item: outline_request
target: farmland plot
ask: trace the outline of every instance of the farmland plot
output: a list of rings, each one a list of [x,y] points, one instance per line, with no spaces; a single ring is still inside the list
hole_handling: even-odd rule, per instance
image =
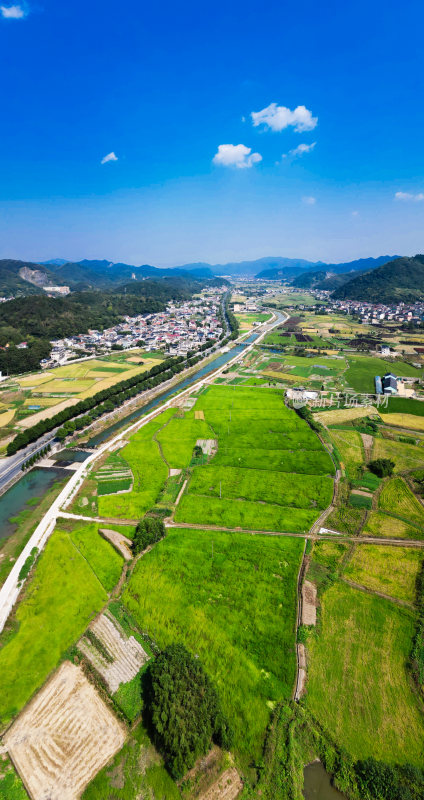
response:
[[[409,444],[387,439],[380,439],[376,438],[374,441],[374,446],[372,455],[373,459],[386,458],[393,460],[395,463],[395,472],[401,472],[418,468],[424,466],[424,447],[420,447]]]
[[[53,677],[32,701],[5,735],[5,744],[33,800],[77,800],[85,787],[95,775],[123,745],[126,737],[126,730],[105,704],[79,668],[66,660]]]
[[[334,470],[331,459],[314,432],[295,412],[284,405],[282,394],[278,391],[239,387],[233,390],[228,387],[215,386],[200,395],[195,408],[204,412],[205,422],[209,424],[218,441],[218,450],[207,465],[196,467],[175,514],[177,521],[246,529],[296,532],[308,530],[320,513],[331,502]]]
[[[413,603],[415,599],[417,575],[422,563],[423,555],[421,551],[408,547],[386,547],[379,545],[362,544],[356,548],[354,554],[347,567],[344,574],[355,582],[373,590],[378,591],[398,599]]]
[[[414,495],[405,482],[401,477],[395,477],[388,481],[384,486],[379,496],[378,503],[378,508],[418,525],[424,529],[424,508]]]
[[[339,746],[345,747],[354,759],[373,757],[388,763],[413,764],[421,767],[424,742],[424,721],[418,701],[409,684],[406,667],[410,655],[415,627],[414,614],[407,609],[400,608],[391,601],[359,591],[339,582],[326,591],[321,600],[321,631],[309,639],[309,667],[307,705],[313,714]]]
[[[295,652],[294,648],[297,575],[302,555],[303,543],[300,539],[262,536],[250,537],[243,534],[200,531],[184,529],[172,531],[136,564],[122,599],[135,618],[140,628],[148,632],[161,648],[173,642],[183,642],[192,653],[199,654],[207,672],[217,686],[224,709],[235,729],[236,749],[247,758],[261,756],[264,735],[274,703],[291,696],[295,675]]]
[[[116,619],[111,617],[106,614],[102,614],[90,625],[89,629],[95,637],[84,636],[78,644],[78,648],[96,669],[103,678],[111,694],[117,692],[121,684],[127,683],[133,679],[148,659],[148,656],[138,641],[132,636],[127,637]],[[101,647],[98,647],[97,642],[101,642]]]
[[[90,620],[100,610],[107,600],[107,593],[85,558],[74,545],[67,533],[57,531],[52,534],[36,565],[34,575],[16,612],[17,625],[11,633],[5,630],[2,635],[3,645],[0,651],[0,672],[2,676],[2,684],[0,696],[0,723],[4,725],[21,709],[57,665],[68,647],[82,634]],[[106,541],[102,543],[108,546],[113,551]]]
[[[132,436],[130,442],[120,451],[120,455],[128,464],[134,477],[134,483],[130,492],[118,495],[100,496],[98,500],[99,516],[104,517],[114,517],[122,519],[133,519],[137,520],[146,513],[146,511],[154,505],[158,495],[168,476],[168,468],[161,455],[158,443],[152,438],[159,430],[174,414],[175,410],[171,408],[165,411],[142,428]]]

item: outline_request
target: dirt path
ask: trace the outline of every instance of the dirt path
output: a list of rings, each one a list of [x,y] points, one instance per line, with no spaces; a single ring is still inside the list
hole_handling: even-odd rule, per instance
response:
[[[391,596],[385,593],[364,586],[348,579],[340,576],[340,580],[355,589],[390,601],[400,606],[405,607],[409,609],[414,610],[414,604]]]
[[[318,538],[310,532],[302,533],[256,530],[240,528],[230,528],[222,526],[178,522],[170,522],[165,524],[167,529],[187,529],[211,531],[221,531],[231,533],[245,533],[251,535],[274,536],[282,536],[314,540],[314,539],[347,542],[352,542],[374,544],[385,546],[393,546],[408,547],[424,549],[424,540],[392,539],[388,538],[354,535],[320,534]]]
[[[372,456],[373,442],[374,440],[372,435],[361,433],[361,436],[363,444],[365,457],[365,461],[367,462],[371,460]]]

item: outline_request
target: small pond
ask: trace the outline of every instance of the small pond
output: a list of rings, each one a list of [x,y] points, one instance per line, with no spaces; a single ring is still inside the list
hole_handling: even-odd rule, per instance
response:
[[[306,800],[347,800],[345,795],[344,795],[332,786],[329,775],[324,768],[320,761],[316,761],[304,767],[304,783],[303,794]]]

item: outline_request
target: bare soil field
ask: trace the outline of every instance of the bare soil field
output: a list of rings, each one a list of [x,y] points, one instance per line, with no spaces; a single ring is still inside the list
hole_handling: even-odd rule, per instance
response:
[[[134,636],[127,637],[118,622],[103,614],[91,624],[89,629],[100,643],[105,652],[101,652],[85,635],[78,644],[78,648],[104,679],[110,692],[114,694],[122,683],[126,683],[136,676],[143,664],[148,660],[148,656]],[[108,654],[109,658],[104,654]]]
[[[231,767],[224,772],[212,785],[207,791],[200,796],[199,800],[235,800],[243,789],[243,784],[235,767]]]
[[[133,542],[123,534],[111,529],[99,528],[99,534],[104,538],[111,543],[114,548],[121,554],[126,561],[130,561],[133,558],[131,548]]]
[[[302,624],[309,625],[316,625],[317,590],[315,584],[309,581],[305,580],[302,586]]]
[[[25,709],[5,735],[4,742],[16,768],[32,800],[77,800],[86,786],[96,774],[123,745],[126,737],[126,730],[106,705],[80,669],[66,660]]]

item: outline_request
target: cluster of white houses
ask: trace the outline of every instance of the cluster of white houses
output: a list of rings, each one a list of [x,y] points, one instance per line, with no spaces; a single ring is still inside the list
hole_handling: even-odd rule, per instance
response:
[[[164,312],[127,317],[119,324],[103,330],[90,330],[86,333],[51,341],[52,351],[49,358],[41,362],[41,367],[49,367],[67,362],[79,356],[107,353],[115,349],[128,349],[140,346],[146,351],[163,351],[173,355],[184,355],[197,349],[208,340],[218,340],[222,332],[220,317],[220,310],[222,289],[215,289],[206,291],[200,296],[179,304],[169,303]]]

